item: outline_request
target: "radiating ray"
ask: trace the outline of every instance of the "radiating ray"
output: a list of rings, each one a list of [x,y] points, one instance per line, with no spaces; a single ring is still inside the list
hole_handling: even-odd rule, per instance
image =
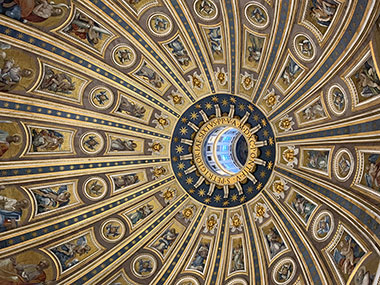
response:
[[[21,163],[15,163],[13,162],[2,165],[0,169],[1,173],[0,181],[3,183],[9,183],[35,181],[46,179],[46,177],[52,177],[59,178],[76,176],[82,173],[87,173],[91,174],[102,173],[113,171],[131,169],[136,169],[136,166],[141,167],[152,165],[158,165],[169,161],[169,158],[151,159],[143,159],[139,158],[125,159],[118,158],[110,160],[100,159],[86,160],[86,162],[81,162],[76,159],[72,160],[68,159],[44,161],[44,163],[34,163],[34,161],[24,161]]]
[[[248,210],[246,205],[243,205],[243,208],[247,229],[248,227],[248,231],[250,239],[250,244],[251,254],[253,258],[253,263],[252,267],[254,268],[254,279],[257,284],[262,284],[262,278],[260,270],[259,260],[257,252],[256,243],[254,238],[255,236],[253,232],[251,221],[248,214]]]
[[[239,31],[237,23],[238,22],[236,8],[236,4],[234,0],[225,0],[225,7],[227,10],[227,14],[229,34],[230,48],[231,53],[230,58],[231,67],[230,71],[231,77],[231,93],[234,94],[236,93],[235,89],[238,81],[239,81],[239,72],[236,65],[239,60],[240,56],[238,56],[238,52],[236,44],[237,38],[239,39]]]
[[[377,239],[380,240],[380,227],[378,227],[378,223],[376,222],[377,216],[374,212],[368,213],[360,207],[359,208],[358,202],[354,203],[350,200],[345,198],[344,195],[340,195],[323,186],[319,183],[314,182],[307,179],[297,174],[293,170],[292,172],[283,168],[276,166],[274,169],[283,175],[297,181],[319,193],[324,197],[327,197],[337,204],[345,209],[349,210],[352,216],[353,216],[364,225],[371,230]]]
[[[380,115],[376,115],[371,118],[366,118],[361,120],[357,120],[349,123],[335,124],[334,127],[329,126],[323,127],[319,127],[311,131],[307,130],[302,130],[295,133],[295,134],[277,137],[277,142],[303,141],[312,140],[315,142],[317,140],[321,140],[325,141],[327,139],[331,140],[336,139],[342,140],[346,138],[351,138],[354,136],[377,136],[380,128]]]
[[[221,275],[219,275],[222,255],[221,254],[223,250],[223,245],[225,234],[229,229],[229,227],[227,221],[226,222],[227,216],[227,210],[224,210],[222,220],[220,224],[220,232],[217,243],[218,245],[216,252],[215,252],[212,260],[214,260],[213,264],[214,268],[211,267],[210,270],[211,270],[208,276],[208,280],[209,284],[218,284],[218,279],[220,282]]]
[[[183,263],[179,263],[176,257],[181,256],[183,256],[184,252],[189,248],[189,244],[192,239],[193,239],[194,235],[200,228],[199,226],[205,212],[206,208],[207,207],[203,206],[188,235],[183,240],[181,244],[177,246],[177,250],[173,253],[173,258],[167,262],[164,272],[159,278],[159,280],[154,280],[155,284],[167,284],[168,280],[173,280],[174,274],[178,273],[176,269],[180,268],[180,266],[185,266],[185,264]],[[186,258],[182,261],[186,262]]]
[[[192,95],[181,81],[171,70],[172,70],[153,48],[151,48],[147,41],[140,35],[141,31],[137,32],[132,26],[122,18],[126,17],[119,17],[120,10],[116,13],[110,8],[107,6],[111,6],[110,4],[106,5],[101,1],[97,1],[93,3],[109,15],[113,14],[113,18],[124,30],[130,34],[129,38],[135,38],[137,42],[139,42],[142,48],[147,50],[162,66],[170,75],[176,82],[190,99],[190,100],[194,102],[194,98]]]
[[[194,47],[197,53],[199,59],[202,65],[202,67],[205,73],[209,85],[212,93],[215,93],[215,89],[212,77],[211,75],[212,71],[209,70],[210,68],[207,63],[208,61],[205,60],[205,57],[202,52],[200,48],[200,42],[201,40],[197,33],[194,33],[194,28],[191,27],[195,25],[194,24],[193,22],[192,24],[190,19],[187,19],[185,15],[190,15],[189,13],[185,12],[184,13],[185,9],[182,3],[180,3],[176,0],[174,0],[170,1],[172,7],[173,5],[178,16],[179,14],[180,20],[179,25],[183,25],[184,28],[191,39]],[[203,46],[202,50],[205,50]]]
[[[80,274],[69,279],[70,284],[83,284],[94,278],[98,279],[101,275],[98,274],[105,270],[110,266],[114,267],[117,264],[124,261],[123,257],[124,258],[129,255],[139,246],[141,241],[148,237],[151,231],[153,231],[165,220],[174,213],[176,209],[182,205],[187,198],[187,195],[183,195],[178,201],[174,203],[165,210],[163,215],[160,216],[155,220],[148,223],[148,227],[144,227],[129,237],[123,242],[117,245],[114,249],[110,251],[99,260],[95,262],[94,268],[90,271],[91,274],[87,273],[89,272]]]
[[[113,116],[105,115],[92,111],[85,111],[81,109],[72,107],[69,108],[61,104],[47,104],[42,101],[35,99],[34,103],[30,105],[30,100],[24,97],[16,95],[10,95],[6,94],[2,95],[0,93],[0,109],[4,109],[3,114],[8,116],[10,111],[13,116],[23,118],[35,119],[43,121],[49,121],[53,118],[59,122],[70,125],[76,125],[79,123],[84,127],[108,130],[121,133],[128,133],[130,134],[134,132],[141,134],[165,139],[169,139],[169,136],[159,133],[158,130],[135,122],[131,122],[127,120]]]
[[[106,79],[117,84],[122,86],[127,89],[158,105],[161,108],[178,117],[179,115],[178,113],[159,101],[154,97],[144,91],[140,88],[130,85],[130,79],[126,80],[125,78],[120,77],[119,72],[111,71],[106,70],[103,66],[92,63],[88,59],[84,59],[77,56],[73,53],[62,48],[52,43],[48,42],[36,37],[17,30],[15,28],[11,28],[4,25],[0,25],[0,33],[16,40],[23,41],[26,45],[33,46],[38,48],[42,48],[48,52],[54,53],[57,57],[62,58],[66,62],[71,62],[74,64],[81,63],[82,66],[87,68],[89,72],[92,72],[102,76]]]
[[[48,236],[54,237],[51,233],[66,233],[70,230],[76,230],[78,226],[88,219],[94,220],[92,219],[99,217],[104,217],[109,210],[115,211],[115,209],[121,208],[125,203],[129,203],[131,200],[152,190],[159,186],[174,180],[174,176],[172,176],[164,180],[155,183],[146,188],[144,188],[137,193],[131,194],[111,203],[99,204],[90,207],[90,209],[86,211],[81,211],[67,220],[67,217],[63,217],[48,224],[43,224],[38,227],[32,227],[27,231],[17,232],[13,235],[9,234],[0,239],[0,247],[4,250],[8,251],[12,249],[17,245],[17,250],[21,250],[19,244],[30,245],[31,243],[35,244],[39,242],[45,243]],[[186,195],[178,202],[179,203],[186,198]]]
[[[280,2],[278,21],[280,21],[281,25],[277,25],[277,29],[273,38],[272,42],[269,46],[269,49],[271,49],[270,56],[266,58],[266,65],[264,73],[262,73],[262,76],[257,84],[258,88],[256,89],[255,94],[253,99],[253,103],[257,103],[257,101],[264,90],[264,86],[268,84],[270,73],[273,73],[272,69],[274,68],[273,64],[278,63],[279,58],[278,54],[279,48],[281,52],[282,44],[281,44],[286,37],[286,25],[288,25],[289,21],[286,17],[291,17],[294,4],[294,2],[290,0],[285,0]]]
[[[307,271],[310,275],[311,279],[314,284],[325,284],[326,282],[325,276],[324,276],[316,269],[320,267],[319,266],[312,254],[309,251],[302,240],[297,232],[294,225],[291,224],[283,213],[278,207],[275,203],[270,203],[274,209],[277,215],[281,218],[282,222],[286,225],[288,231],[294,240],[295,240],[296,244],[295,244],[299,250],[298,252],[303,256],[304,261],[308,266],[308,271]],[[270,201],[271,198],[269,196],[265,191],[264,196]]]
[[[356,42],[356,36],[352,37],[352,34],[357,31],[360,27],[361,22],[357,19],[362,19],[362,15],[365,15],[368,4],[372,4],[367,0],[363,0],[356,4],[355,9],[349,23],[344,32],[339,42],[335,46],[331,52],[329,56],[324,62],[324,64],[320,66],[318,70],[314,72],[312,77],[306,80],[305,81],[301,89],[298,90],[295,94],[288,98],[269,116],[269,120],[272,120],[283,112],[292,105],[298,100],[306,93],[310,90],[314,89],[314,87],[332,66],[334,66],[338,60],[338,59],[342,57],[343,52],[347,50],[347,46],[353,48],[352,44]],[[355,35],[359,38],[360,32]],[[368,17],[369,17],[371,13],[367,13]]]

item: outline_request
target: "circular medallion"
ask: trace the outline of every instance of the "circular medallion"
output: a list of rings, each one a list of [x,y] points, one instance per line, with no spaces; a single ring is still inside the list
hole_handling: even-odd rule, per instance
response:
[[[318,241],[324,241],[329,238],[329,237],[332,233],[334,229],[334,222],[333,217],[331,213],[327,211],[323,211],[318,214],[314,220],[312,228],[313,237]]]
[[[112,58],[115,64],[116,64],[121,67],[129,67],[134,64],[134,63],[136,59],[136,54],[133,48],[127,45],[122,44],[120,45],[115,46],[112,52]]]
[[[157,267],[157,263],[155,259],[152,255],[147,254],[143,254],[138,256],[132,261],[132,271],[135,276],[139,278],[147,278],[154,274],[154,271],[155,273]]]
[[[96,177],[92,177],[85,182],[84,187],[84,192],[85,196],[91,200],[98,200],[102,198],[106,195],[107,189],[107,185],[104,179]]]
[[[81,148],[85,153],[94,154],[98,153],[99,152],[103,149],[104,143],[103,137],[99,134],[94,132],[88,132],[81,136],[81,145],[80,143]]]
[[[114,96],[111,90],[105,87],[95,87],[90,93],[90,103],[95,107],[100,109],[104,109],[108,108],[112,105],[114,98]]]
[[[339,181],[344,182],[348,180],[351,176],[354,170],[354,159],[352,154],[349,150],[345,149],[341,149],[335,155],[333,167],[335,176]]]
[[[298,34],[294,39],[293,45],[295,50],[297,54],[302,60],[306,61],[310,61],[314,59],[315,55],[315,50],[316,50],[314,42],[312,41],[310,37],[304,34]]]
[[[172,23],[169,17],[164,14],[160,13],[155,13],[148,18],[147,24],[150,30],[154,35],[162,37],[168,35],[171,31],[173,27]]]
[[[101,235],[103,239],[109,242],[115,242],[119,240],[124,236],[125,232],[125,226],[120,220],[116,219],[109,219],[102,224],[101,229]]]
[[[196,0],[194,3],[194,9],[198,17],[208,21],[211,20],[215,19],[217,17],[218,11],[217,7],[213,1],[209,0]]]
[[[258,194],[268,181],[272,172],[275,156],[275,148],[273,131],[267,119],[260,110],[245,99],[225,94],[220,94],[204,98],[194,104],[186,110],[178,121],[172,137],[171,146],[172,167],[177,178],[181,185],[193,198],[207,205],[224,208],[240,205],[250,200]]]
[[[296,266],[294,261],[290,258],[285,258],[277,263],[273,270],[273,274],[272,276],[276,284],[286,285],[286,284],[290,283],[294,276],[296,272]]]
[[[329,89],[328,94],[328,100],[329,106],[332,112],[336,115],[341,115],[345,112],[347,108],[348,102],[347,96],[343,88],[338,85],[334,85]]]
[[[248,4],[245,9],[245,15],[246,17],[252,25],[256,27],[256,28],[263,29],[267,27],[269,23],[269,20],[268,13],[266,9],[262,4],[255,2]]]
[[[362,265],[356,273],[354,278],[354,282],[351,282],[351,284],[357,285],[361,285],[370,284],[371,277],[370,275],[370,271],[367,270],[366,266]]]

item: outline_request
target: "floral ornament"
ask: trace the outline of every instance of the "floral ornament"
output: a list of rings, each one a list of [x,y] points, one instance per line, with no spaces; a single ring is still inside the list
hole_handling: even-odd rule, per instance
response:
[[[287,149],[283,151],[282,155],[283,159],[287,162],[287,166],[293,168],[295,164],[296,165],[298,164],[298,160],[296,156],[297,154],[298,156],[299,151],[296,147],[292,145],[293,146],[287,146]]]
[[[216,229],[217,229],[219,223],[219,219],[217,215],[216,214],[212,214],[206,219],[203,232],[206,233],[214,234]]]
[[[293,120],[293,118],[288,115],[286,115],[280,120],[279,124],[279,128],[284,131],[286,132],[287,131],[293,130],[293,125],[295,124]]]
[[[268,208],[265,204],[258,202],[260,203],[255,204],[254,208],[254,212],[253,215],[255,219],[255,221],[259,220],[259,223],[262,223],[264,218],[268,218],[269,216],[268,212]]]
[[[253,74],[250,74],[245,71],[244,74],[241,74],[241,83],[243,86],[245,90],[251,90],[249,89],[253,88],[255,80],[254,81]]]
[[[154,127],[157,128],[162,129],[162,130],[170,125],[170,120],[169,120],[167,115],[163,114],[159,115],[156,113],[155,114],[155,118],[152,122],[157,125]]]
[[[227,83],[228,79],[228,73],[225,72],[224,67],[221,68],[221,70],[218,66],[215,73],[214,71],[214,73],[218,83],[223,86]]]
[[[191,87],[191,88],[195,88],[200,90],[202,89],[204,85],[204,81],[200,74],[199,76],[196,71],[195,73],[194,71],[193,75],[190,75],[188,76],[189,80],[188,82]]]
[[[177,190],[176,189],[172,187],[169,187],[162,191],[161,190],[160,197],[162,197],[163,198],[165,203],[168,204],[175,199],[177,194]]]
[[[242,217],[237,213],[235,213],[230,219],[230,227],[232,232],[238,231],[242,231],[243,222],[242,221]]]
[[[154,140],[153,141],[148,143],[149,149],[148,147],[148,151],[152,152],[152,154],[159,155],[164,148],[164,146],[159,142],[161,141]]]
[[[180,215],[185,221],[187,223],[191,222],[191,221],[194,216],[196,211],[196,207],[194,205],[190,204],[184,208],[180,214]]]
[[[284,199],[285,195],[285,193],[283,193],[289,189],[289,187],[286,182],[283,178],[279,178],[281,179],[274,181],[272,188],[274,196],[278,199]]]
[[[268,88],[267,93],[267,94],[264,98],[266,106],[272,109],[278,105],[280,97],[279,95],[276,95],[274,89],[272,88],[271,92]]]
[[[168,102],[174,106],[178,105],[182,105],[184,102],[183,96],[177,91],[172,90],[171,94],[169,94],[169,97]]]
[[[154,180],[159,178],[163,176],[167,173],[167,169],[165,167],[161,166],[155,166],[157,167],[152,167],[154,168],[150,170],[152,173],[153,174],[153,178]]]

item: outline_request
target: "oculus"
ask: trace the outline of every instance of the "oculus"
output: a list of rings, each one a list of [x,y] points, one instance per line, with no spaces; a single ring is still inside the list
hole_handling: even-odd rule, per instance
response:
[[[227,207],[239,205],[253,198],[267,182],[271,174],[275,155],[274,136],[269,123],[261,111],[244,99],[227,95],[222,94],[206,97],[196,103],[185,111],[176,126],[171,144],[172,167],[182,187],[197,200],[203,203],[218,207]]]

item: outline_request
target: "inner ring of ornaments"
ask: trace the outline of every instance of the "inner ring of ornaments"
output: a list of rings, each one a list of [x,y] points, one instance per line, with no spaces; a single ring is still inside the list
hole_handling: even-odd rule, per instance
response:
[[[256,196],[263,188],[267,182],[273,170],[275,155],[275,140],[272,128],[264,114],[255,106],[248,101],[240,97],[227,94],[219,94],[206,97],[196,102],[185,111],[179,119],[173,133],[171,144],[171,164],[177,179],[186,192],[201,203],[215,207],[224,208],[233,207],[243,204]],[[228,148],[236,151],[228,156],[225,164],[218,161],[217,143],[226,132],[232,133],[233,138]],[[229,168],[224,165],[232,165],[231,161],[233,166]],[[214,137],[211,141],[210,137]]]

